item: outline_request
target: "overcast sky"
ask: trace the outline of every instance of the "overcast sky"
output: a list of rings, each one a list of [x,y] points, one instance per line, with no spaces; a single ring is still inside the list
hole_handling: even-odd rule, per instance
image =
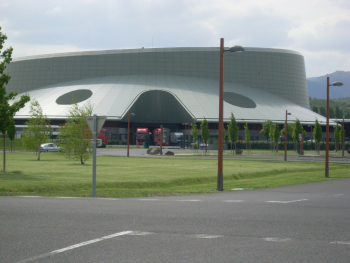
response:
[[[218,47],[221,37],[225,38],[225,46],[240,45],[247,47],[257,47],[290,49],[300,52],[305,59],[307,77],[321,76],[339,70],[350,71],[350,0],[202,0],[0,0],[0,24],[2,31],[8,38],[5,47],[13,46],[14,50],[13,57],[53,53],[93,50],[103,50],[146,47]]]

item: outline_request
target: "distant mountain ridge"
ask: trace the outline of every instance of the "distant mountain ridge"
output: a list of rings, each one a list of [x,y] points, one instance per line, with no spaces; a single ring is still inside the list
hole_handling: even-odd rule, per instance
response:
[[[327,77],[331,78],[330,79],[330,84],[331,84],[337,81],[341,81],[344,85],[340,87],[336,87],[330,86],[330,99],[334,99],[350,97],[350,71],[336,71],[336,72],[322,76],[318,77],[307,78],[307,83],[308,87],[309,97],[313,98],[322,99],[327,99],[326,89],[327,91]]]

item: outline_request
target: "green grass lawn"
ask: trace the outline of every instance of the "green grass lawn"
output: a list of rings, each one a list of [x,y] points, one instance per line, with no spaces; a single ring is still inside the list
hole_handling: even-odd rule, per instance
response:
[[[103,156],[105,157],[97,157],[97,188],[96,195],[102,197],[134,197],[157,196],[214,192],[216,188],[217,174],[217,160],[198,159],[113,157]],[[25,153],[6,153],[7,164],[6,168],[7,174],[0,174],[0,195],[67,196],[92,196],[92,160],[88,161],[83,166],[77,161],[68,160],[58,153],[41,153],[41,161],[37,161],[34,153],[23,152]],[[330,179],[324,178],[324,163],[250,161],[234,160],[224,160],[224,189],[229,190],[235,188],[265,188],[329,180],[339,178],[350,177],[349,164],[330,164]]]

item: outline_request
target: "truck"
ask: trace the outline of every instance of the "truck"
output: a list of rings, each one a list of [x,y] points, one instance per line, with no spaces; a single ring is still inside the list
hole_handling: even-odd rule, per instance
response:
[[[149,134],[149,129],[147,128],[137,128],[136,131],[136,145],[144,145],[145,140],[146,136],[150,135]]]
[[[163,141],[162,145],[169,145],[170,133],[170,129],[163,127]],[[161,128],[155,128],[157,129],[153,130],[154,138],[154,142],[156,145],[160,145],[161,137]]]

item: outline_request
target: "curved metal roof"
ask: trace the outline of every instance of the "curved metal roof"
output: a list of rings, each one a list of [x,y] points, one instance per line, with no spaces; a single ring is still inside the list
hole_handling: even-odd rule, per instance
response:
[[[133,118],[133,122],[166,123],[174,123],[189,122],[194,118],[200,122],[205,118],[211,122],[218,122],[219,85],[218,81],[203,78],[165,75],[118,75],[112,76],[83,79],[47,86],[38,90],[28,92],[32,99],[38,100],[45,114],[51,119],[65,119],[70,105],[69,96],[79,97],[78,102],[82,104],[89,100],[93,106],[93,114],[106,115],[109,120],[116,120],[125,121],[129,109],[137,115]],[[325,117],[274,94],[242,85],[229,82],[225,82],[224,122],[229,122],[232,111],[238,123],[262,123],[267,120],[279,123],[284,123],[286,109],[293,114],[287,120],[299,119],[302,124],[314,124],[316,117],[322,125],[326,123]],[[29,104],[16,114],[16,118],[29,118]]]

